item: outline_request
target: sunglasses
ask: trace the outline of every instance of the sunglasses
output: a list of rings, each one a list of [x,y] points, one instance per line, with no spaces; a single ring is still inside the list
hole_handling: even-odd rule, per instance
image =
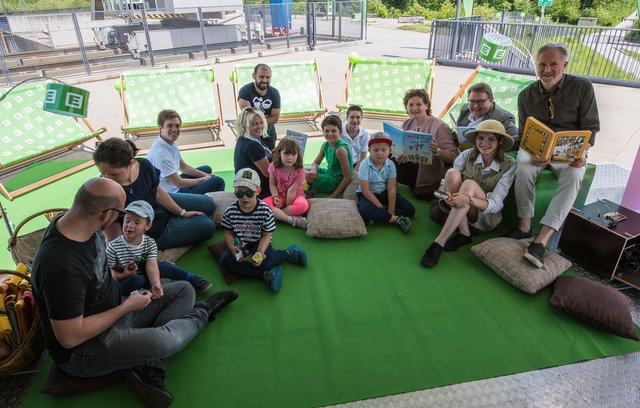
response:
[[[246,196],[248,198],[250,198],[254,196],[255,192],[251,190],[247,190],[249,191],[238,191],[234,192],[235,197],[239,199],[240,199]]]
[[[547,115],[548,119],[554,119],[554,107],[553,102],[551,98],[549,98],[546,102],[547,111]]]
[[[126,213],[125,211],[120,209],[114,208],[109,208],[104,210],[103,209],[102,213],[105,213],[109,211],[114,211],[118,213],[118,215],[125,215]]]

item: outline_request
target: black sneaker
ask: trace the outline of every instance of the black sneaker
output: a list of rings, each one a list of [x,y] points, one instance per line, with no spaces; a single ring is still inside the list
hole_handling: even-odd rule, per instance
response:
[[[139,366],[127,371],[125,378],[128,385],[140,399],[145,406],[151,408],[160,408],[169,407],[173,401],[173,397],[165,387],[164,382],[165,374],[164,370],[158,368]]]
[[[286,259],[287,262],[303,266],[306,266],[307,262],[307,257],[305,251],[296,245],[291,245],[286,251],[287,254]]]
[[[443,251],[443,247],[434,241],[427,249],[424,254],[421,260],[421,264],[426,267],[432,267],[436,265]]]
[[[524,253],[524,257],[531,263],[538,268],[542,268],[544,264],[544,260],[545,248],[542,244],[534,242],[527,247]]]
[[[212,296],[205,300],[197,302],[194,306],[194,308],[201,308],[206,310],[209,315],[209,321],[213,321],[217,313],[218,313],[224,308],[238,298],[239,294],[237,292],[230,290],[225,290],[214,293]]]
[[[205,292],[210,288],[212,287],[212,284],[203,278],[199,276],[195,276],[190,282],[191,286],[192,285],[196,292],[201,293]]]
[[[411,222],[409,217],[405,216],[398,216],[396,221],[395,223],[405,234],[409,233],[409,232],[411,228]]]
[[[444,247],[443,247],[445,251],[454,251],[462,246],[467,245],[472,243],[472,237],[464,235],[460,233],[456,233],[456,234],[448,239],[445,243]]]
[[[519,240],[532,240],[533,236],[533,233],[531,228],[528,232],[524,232],[518,228],[514,229],[516,230],[513,230],[503,236],[506,237]]]

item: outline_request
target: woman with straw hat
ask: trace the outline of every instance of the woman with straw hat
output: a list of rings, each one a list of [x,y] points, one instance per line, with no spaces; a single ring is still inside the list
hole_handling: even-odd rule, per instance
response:
[[[432,267],[437,264],[442,251],[453,251],[472,242],[470,226],[482,231],[489,231],[495,228],[502,220],[501,212],[503,204],[515,176],[516,163],[514,159],[505,155],[505,151],[510,150],[514,143],[513,137],[506,133],[503,124],[495,120],[487,120],[480,123],[475,130],[467,132],[466,137],[475,146],[463,152],[456,158],[452,168],[446,172],[443,187],[437,195],[441,196],[443,206],[451,209],[440,233],[426,251],[420,263],[426,267]]]

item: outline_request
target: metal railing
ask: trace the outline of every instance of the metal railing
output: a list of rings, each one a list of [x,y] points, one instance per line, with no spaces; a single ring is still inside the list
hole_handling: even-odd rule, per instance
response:
[[[226,10],[222,7],[205,7],[165,10],[139,10],[9,15],[0,19],[0,85],[9,85],[34,76],[90,75],[94,72],[112,69],[133,69],[142,65],[156,65],[192,59],[207,59],[231,52],[238,53],[293,46],[315,48],[319,42],[327,43],[364,39],[366,15],[363,11],[364,0],[347,1],[260,5],[246,5],[240,10]]]
[[[570,52],[570,60],[566,72],[588,77],[591,81],[625,86],[640,87],[640,30],[597,27],[583,27],[560,25],[522,24],[453,20],[433,20],[427,58],[437,58],[440,63],[468,67],[473,67],[480,63],[484,66],[507,71],[534,75],[534,68],[527,55],[527,51],[532,54],[543,44],[552,41],[566,44]],[[484,34],[496,32],[521,42],[512,47],[503,61],[497,64],[484,62],[477,55]]]

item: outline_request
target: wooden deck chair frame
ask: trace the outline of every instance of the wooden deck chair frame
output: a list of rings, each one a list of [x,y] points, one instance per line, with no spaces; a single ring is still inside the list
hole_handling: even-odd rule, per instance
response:
[[[89,132],[86,137],[67,143],[61,145],[24,160],[6,166],[0,165],[0,176],[7,176],[20,170],[33,163],[50,159],[76,148],[80,150],[91,149],[83,145],[87,142],[95,138],[98,142],[102,141],[100,135],[107,131],[103,126],[96,131],[85,118],[80,119]],[[47,177],[15,190],[9,191],[0,181],[0,191],[5,197],[11,201],[15,198],[22,195],[82,170],[93,165],[93,159],[88,161],[78,164],[63,171]]]
[[[370,111],[363,106],[361,106],[363,112],[367,119],[380,120],[399,120],[408,118],[408,114],[395,114]],[[351,78],[353,64],[350,59],[345,78],[345,80],[342,93],[344,102],[336,104],[336,106],[341,113],[343,106],[347,105],[349,96],[348,92],[349,86],[349,81]],[[435,65],[435,59],[431,59],[431,72],[427,87],[427,92],[431,101],[434,102],[432,97],[435,78],[435,71],[433,68]]]
[[[191,150],[224,145],[220,137],[221,124],[224,123],[221,107],[220,87],[218,82],[214,80],[215,84],[215,97],[217,101],[216,112],[219,118],[209,122],[193,124],[185,123],[181,126],[181,130],[197,130],[208,129],[212,136],[212,142],[198,143],[183,145],[180,146],[181,150]],[[139,138],[144,137],[153,137],[157,136],[159,132],[157,126],[134,130],[126,129],[129,122],[129,110],[125,101],[125,93],[126,89],[124,76],[125,72],[121,72],[115,87],[120,97],[123,112],[124,124],[120,127],[125,137],[135,141]],[[144,149],[140,153],[147,153]],[[213,74],[213,69],[209,68]]]
[[[451,99],[445,106],[438,116],[439,119],[443,120],[444,117],[464,94],[467,89],[482,67],[482,65],[478,65],[464,83],[461,84],[458,90]]]
[[[325,111],[321,112],[314,112],[290,114],[281,113],[278,124],[290,122],[303,122],[307,124],[316,131],[320,131],[316,120],[328,111],[324,105],[324,99],[322,87],[322,78],[319,72],[317,61],[314,59],[311,61],[304,61],[299,63],[312,63],[315,67],[316,76],[315,80],[318,91],[318,106]],[[235,76],[236,66],[233,66],[232,79],[231,79],[233,90],[235,114],[237,118],[240,112],[238,101],[239,84]],[[235,133],[235,121],[228,121],[227,123]],[[272,70],[277,69],[278,63],[269,64]],[[295,64],[297,62],[293,62],[289,65]],[[311,132],[314,136],[316,132]],[[245,66],[249,64],[241,64]]]

